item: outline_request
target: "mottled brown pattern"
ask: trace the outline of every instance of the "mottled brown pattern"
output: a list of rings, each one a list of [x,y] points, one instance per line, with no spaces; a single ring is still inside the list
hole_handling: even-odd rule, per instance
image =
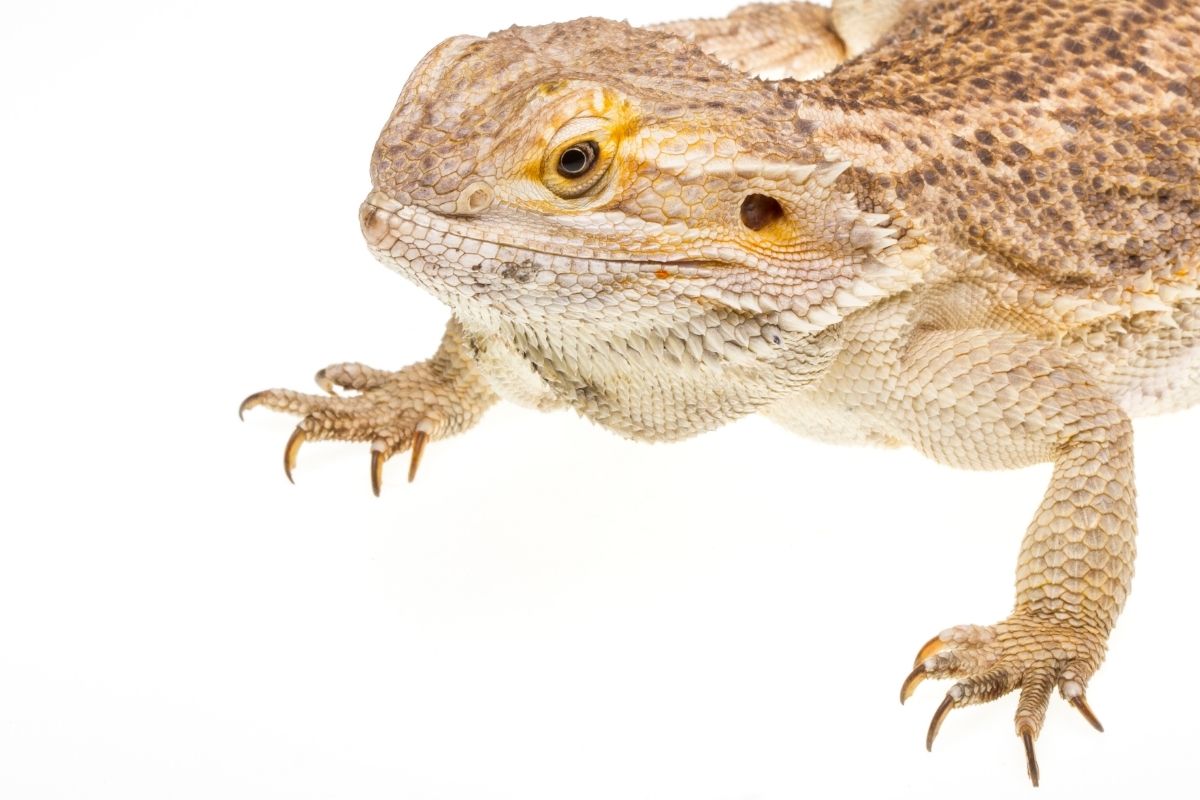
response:
[[[1200,6],[1193,2],[1021,2],[936,3],[910,20],[867,58],[845,65],[823,81],[788,88],[799,97],[837,111],[839,120],[820,141],[856,154],[882,151],[872,172],[892,179],[884,197],[896,199],[931,232],[993,257],[1013,271],[1074,291],[1079,284],[1103,285],[1114,276],[1137,276],[1149,270],[1166,281],[1177,268],[1195,265],[1200,236]],[[887,113],[889,137],[913,154],[902,170],[887,169],[885,149],[875,144],[881,111]],[[847,143],[847,128],[857,123],[864,130]]]

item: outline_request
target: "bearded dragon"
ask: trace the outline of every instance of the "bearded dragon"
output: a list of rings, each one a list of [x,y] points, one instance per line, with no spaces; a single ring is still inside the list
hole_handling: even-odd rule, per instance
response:
[[[430,360],[392,372],[346,362],[316,373],[330,397],[273,388],[243,402],[301,416],[283,456],[289,479],[302,442],[323,439],[370,441],[372,484],[378,494],[386,459],[411,449],[410,481],[427,442],[466,431],[500,398],[544,410],[568,407],[619,434],[643,440],[679,440],[758,412],[799,434],[831,441],[912,447],[943,464],[993,470],[1052,461],[1051,483],[1020,547],[1013,613],[997,624],[951,626],[922,646],[901,691],[902,702],[927,678],[956,678],[928,728],[929,747],[950,710],[1019,691],[1015,723],[1035,786],[1040,778],[1034,748],[1054,689],[1100,730],[1085,694],[1131,586],[1136,530],[1131,417],[1185,408],[1200,400],[1200,4],[1178,0],[1049,0],[991,1],[834,0],[832,10],[803,3],[746,7],[724,19],[688,21],[644,29],[598,18],[449,39],[424,56],[401,93],[370,161],[373,188],[359,211],[362,230],[375,257],[442,299],[453,311],[440,348]]]

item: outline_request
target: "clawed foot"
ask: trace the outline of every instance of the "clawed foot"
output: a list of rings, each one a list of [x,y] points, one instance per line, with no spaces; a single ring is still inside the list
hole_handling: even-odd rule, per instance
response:
[[[394,454],[411,450],[408,481],[414,478],[427,442],[461,428],[461,399],[455,395],[455,386],[446,380],[427,362],[395,372],[382,371],[356,363],[337,364],[321,370],[314,376],[317,383],[329,396],[302,393],[286,389],[273,389],[252,394],[243,401],[239,409],[239,417],[250,409],[261,406],[303,417],[284,447],[284,469],[290,481],[301,444],[311,440],[371,441],[371,481],[374,494],[380,495],[384,462]],[[339,395],[334,387],[355,392],[352,396]]]
[[[1054,687],[1098,730],[1104,730],[1085,699],[1086,686],[1104,654],[1104,632],[1086,625],[1019,613],[994,626],[960,626],[946,630],[929,641],[918,653],[912,670],[901,688],[901,703],[908,699],[925,678],[958,678],[933,716],[927,735],[926,747],[930,750],[943,722],[952,709],[993,700],[1020,688],[1015,728],[1023,740],[1029,776],[1035,787],[1040,781],[1034,745],[1041,728]]]

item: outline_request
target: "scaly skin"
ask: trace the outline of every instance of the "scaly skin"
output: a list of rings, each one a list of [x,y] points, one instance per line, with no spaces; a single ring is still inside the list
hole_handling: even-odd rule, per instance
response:
[[[847,46],[835,28],[830,8],[807,3],[782,4],[760,3],[739,8],[725,18],[686,20],[652,26],[651,29],[675,34],[696,43],[701,49],[740,71],[766,78],[789,77],[802,80],[818,77],[834,68],[846,58]]]
[[[376,482],[386,455],[468,428],[497,396],[545,409],[568,406],[623,435],[646,440],[682,439],[758,411],[797,433],[835,441],[911,446],[944,464],[994,470],[1052,461],[1054,477],[1020,549],[1015,610],[997,625],[951,627],[922,647],[901,699],[927,677],[957,678],[930,725],[929,745],[949,710],[1019,690],[1016,724],[1035,785],[1039,775],[1033,749],[1054,687],[1099,728],[1084,694],[1131,586],[1136,528],[1130,416],[1188,407],[1200,398],[1200,9],[1180,0],[922,3],[918,0],[836,0],[831,13],[798,3],[779,10],[753,6],[724,20],[681,22],[646,31],[596,19],[447,40],[417,66],[379,139],[372,162],[373,188],[359,215],[374,255],[448,303],[455,316],[437,359],[395,374],[342,366],[320,376],[361,392],[359,398],[317,398],[274,389],[248,401],[302,414],[303,436],[374,441]],[[744,73],[820,74],[845,56],[854,56],[818,80],[760,81]]]

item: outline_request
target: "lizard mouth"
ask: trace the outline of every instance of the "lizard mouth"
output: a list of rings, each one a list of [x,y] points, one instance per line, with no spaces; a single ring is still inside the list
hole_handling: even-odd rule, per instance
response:
[[[752,300],[720,288],[718,280],[731,274],[731,263],[683,254],[675,257],[625,250],[621,243],[569,243],[563,235],[535,217],[491,208],[486,216],[463,216],[440,214],[418,205],[402,203],[380,192],[373,192],[360,207],[360,224],[375,259],[422,287],[463,317],[489,329],[504,324],[518,325],[579,324],[595,330],[611,326],[610,336],[621,337],[632,327],[671,327],[715,312],[736,321],[762,311]]]
[[[525,217],[509,219],[492,217],[485,226],[478,217],[443,215],[418,206],[401,203],[381,192],[372,192],[360,207],[359,217],[363,235],[376,258],[422,282],[413,270],[425,271],[438,264],[454,267],[463,273],[496,273],[521,283],[548,284],[570,273],[577,276],[575,280],[591,275],[631,280],[638,276],[663,280],[709,277],[735,265],[710,258],[666,257],[652,253],[613,253],[594,246],[567,244],[547,230],[527,230]]]

